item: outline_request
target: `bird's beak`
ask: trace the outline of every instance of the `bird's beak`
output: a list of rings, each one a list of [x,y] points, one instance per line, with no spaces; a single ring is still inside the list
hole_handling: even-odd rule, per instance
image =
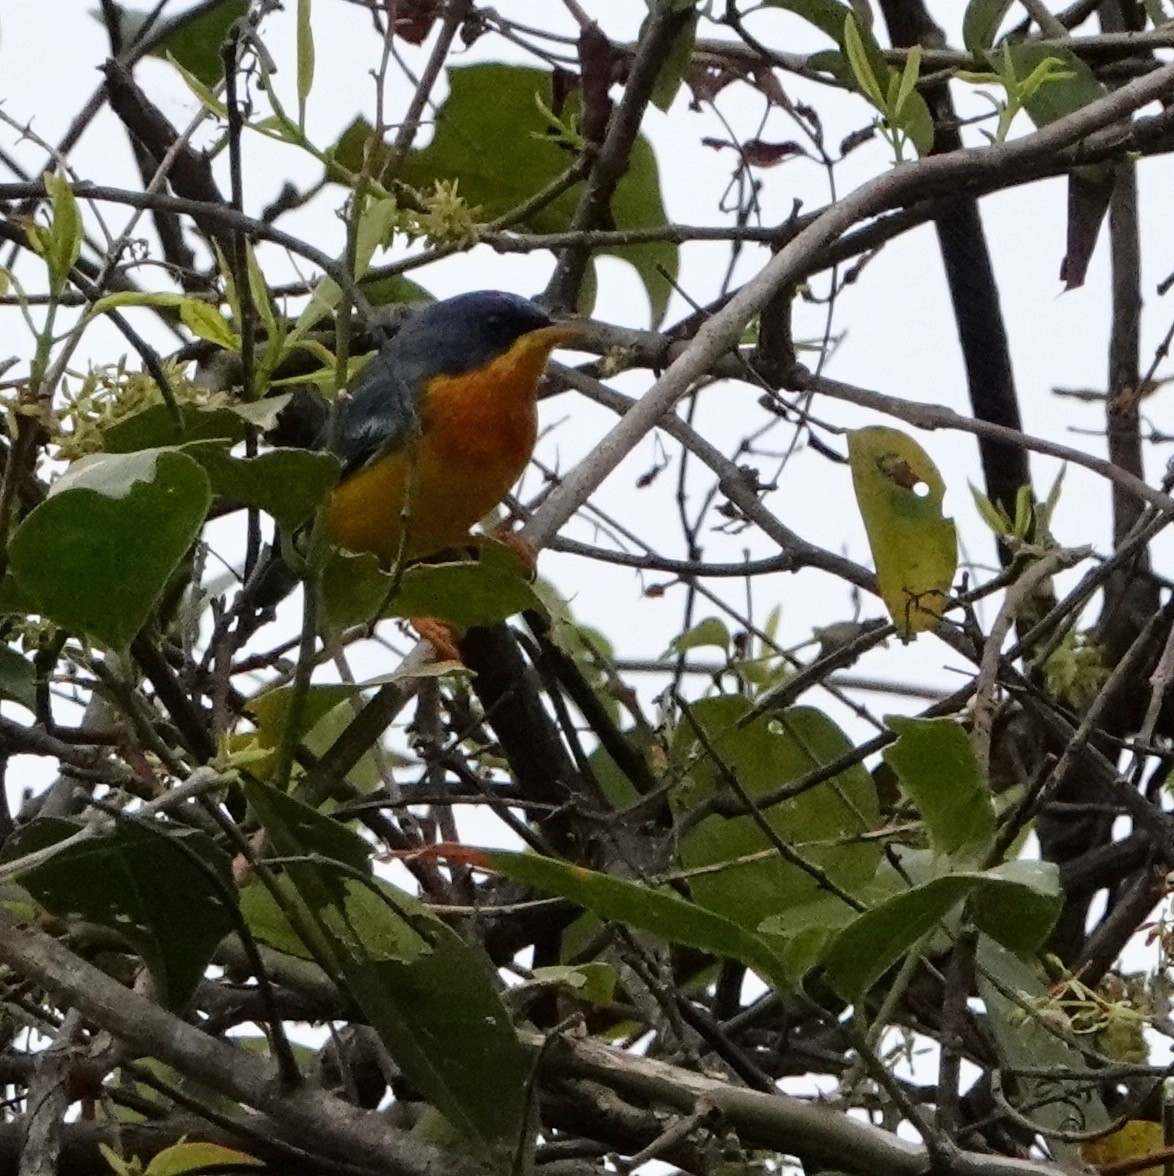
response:
[[[526,343],[535,350],[544,349],[548,352],[574,339],[580,338],[584,333],[583,328],[572,324],[556,324],[529,332],[525,337]]]

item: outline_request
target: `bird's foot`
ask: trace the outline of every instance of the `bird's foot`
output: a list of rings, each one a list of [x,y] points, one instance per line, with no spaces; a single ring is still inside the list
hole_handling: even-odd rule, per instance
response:
[[[528,580],[536,579],[537,571],[538,549],[521,535],[510,530],[508,524],[503,523],[493,529],[491,536],[494,540],[509,548],[522,564]]]
[[[435,617],[411,617],[409,623],[420,638],[427,641],[432,647],[438,660],[461,662],[462,660],[457,644],[460,634],[455,627]]]

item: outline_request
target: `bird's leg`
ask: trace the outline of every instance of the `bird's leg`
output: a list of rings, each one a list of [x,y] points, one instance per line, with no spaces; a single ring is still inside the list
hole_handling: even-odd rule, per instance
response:
[[[455,627],[435,617],[412,617],[408,621],[420,638],[427,641],[433,648],[438,660],[461,662],[462,661],[457,645],[459,634]]]

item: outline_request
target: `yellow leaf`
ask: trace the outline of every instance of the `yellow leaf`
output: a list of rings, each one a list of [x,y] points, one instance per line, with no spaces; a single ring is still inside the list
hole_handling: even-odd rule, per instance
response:
[[[1097,1166],[1146,1156],[1164,1147],[1163,1125],[1151,1121],[1131,1120],[1117,1131],[1093,1141],[1084,1143],[1081,1148],[1082,1156],[1086,1163]],[[1136,1176],[1160,1176],[1164,1165],[1160,1162],[1139,1172]]]
[[[936,467],[917,441],[899,431],[883,427],[869,427],[848,433],[849,454],[855,493],[866,528],[876,569],[880,593],[896,626],[904,637],[933,627],[938,622],[957,567],[957,540],[953,520],[944,517],[941,509],[945,486]]]

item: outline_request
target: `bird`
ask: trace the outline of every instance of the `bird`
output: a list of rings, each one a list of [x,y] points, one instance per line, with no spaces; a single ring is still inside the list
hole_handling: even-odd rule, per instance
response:
[[[552,351],[581,333],[574,325],[556,324],[537,304],[515,294],[483,289],[434,302],[415,313],[378,352],[340,403],[327,445],[340,460],[341,472],[327,509],[328,529],[335,543],[355,553],[374,553],[385,566],[427,558],[468,543],[471,527],[502,502],[530,461],[537,436],[536,388]]]

